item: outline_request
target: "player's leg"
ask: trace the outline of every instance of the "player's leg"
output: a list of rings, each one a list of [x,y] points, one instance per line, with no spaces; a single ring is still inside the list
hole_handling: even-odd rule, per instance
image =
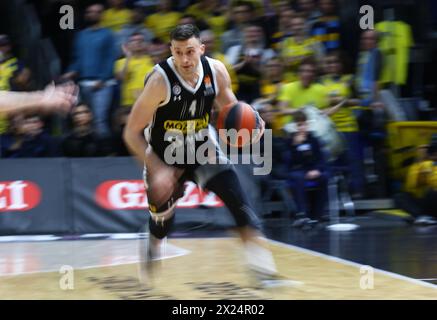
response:
[[[160,179],[156,179],[156,172],[148,172],[144,167],[143,177],[148,198],[150,218],[149,219],[149,236],[140,244],[141,270],[141,276],[145,278],[149,277],[153,265],[153,261],[159,259],[161,243],[171,230],[174,222],[174,216],[176,203],[179,198],[183,196],[184,190],[183,186],[184,180],[183,176],[177,181],[168,185],[168,181]],[[170,194],[169,198],[162,195]]]
[[[253,270],[270,277],[277,274],[276,267],[271,252],[265,247],[265,243],[261,240],[262,234],[260,231],[260,222],[254,210],[241,186],[239,179],[235,170],[231,164],[217,164],[213,165],[206,165],[202,166],[196,170],[194,176],[197,182],[209,190],[213,192],[223,201],[230,211],[235,221],[237,231],[245,246],[248,265]]]
[[[251,229],[256,230],[260,229],[260,222],[254,210],[241,186],[240,181],[234,169],[226,169],[213,177],[205,184],[205,188],[215,193],[225,204],[231,213],[235,221],[237,228],[242,229],[250,228]],[[243,240],[248,240],[253,234],[253,232],[243,232],[242,237]]]
[[[149,229],[151,234],[158,239],[163,239],[169,233],[174,221],[174,211],[177,200],[183,196],[184,191],[183,182],[179,181],[174,186],[169,186],[156,180],[153,184],[148,184],[147,191],[150,215],[149,222]],[[170,197],[165,200],[156,200],[161,196],[157,195],[162,188],[170,188],[173,190]]]

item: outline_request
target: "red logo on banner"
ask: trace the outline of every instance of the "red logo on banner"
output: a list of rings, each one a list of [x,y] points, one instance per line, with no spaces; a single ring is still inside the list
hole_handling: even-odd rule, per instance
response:
[[[23,274],[28,273],[37,272],[41,270],[41,265],[40,261],[38,257],[34,256],[29,252],[21,252],[18,250],[17,252],[9,254],[2,254],[2,257],[0,259],[0,276],[15,275]]]
[[[0,181],[0,212],[21,211],[26,211],[30,210],[34,208],[40,203],[41,199],[41,190],[35,183],[28,181],[16,180],[18,181]]]
[[[107,181],[98,186],[96,192],[96,200],[97,204],[106,209],[111,210],[137,210],[149,208],[148,207],[147,197],[145,193],[143,181],[141,180],[110,180],[112,181]],[[187,182],[185,185],[185,192],[183,197],[178,201],[177,208],[193,208],[202,205],[213,207],[220,207],[224,205],[215,194],[202,192],[197,185],[191,182]]]

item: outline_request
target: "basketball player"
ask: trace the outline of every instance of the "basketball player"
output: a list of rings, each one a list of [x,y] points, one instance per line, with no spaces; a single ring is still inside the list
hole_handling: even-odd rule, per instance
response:
[[[56,112],[67,113],[77,100],[77,87],[72,84],[66,84],[55,87],[54,85],[48,86],[44,91],[26,92],[20,92],[0,91],[0,114],[6,114],[15,113],[23,111],[39,111],[43,113],[48,112]]]
[[[149,204],[150,217],[149,224],[149,241],[147,241],[147,254],[146,265],[150,266],[150,261],[156,258],[160,243],[168,234],[174,221],[174,212],[177,199],[184,195],[184,181],[191,180],[218,195],[229,209],[235,221],[237,230],[245,245],[248,264],[253,273],[271,279],[277,273],[271,252],[264,247],[257,237],[261,235],[257,229],[259,222],[242,188],[232,163],[216,148],[216,156],[223,157],[224,164],[199,164],[196,159],[196,164],[167,164],[165,158],[166,150],[172,142],[164,139],[168,129],[178,123],[181,128],[189,122],[202,124],[206,122],[206,127],[212,132],[208,121],[214,103],[218,109],[238,102],[231,88],[230,77],[224,65],[217,60],[204,56],[204,47],[199,38],[199,31],[196,26],[189,24],[177,26],[171,33],[171,57],[155,66],[153,71],[146,77],[144,90],[134,105],[124,132],[124,138],[130,150],[144,166],[144,177]],[[264,122],[259,118],[261,133],[254,141],[260,138],[264,129]],[[195,131],[205,126],[195,124]],[[214,141],[214,133],[207,137]],[[188,149],[187,144],[182,147]],[[143,130],[146,136],[144,140]]]

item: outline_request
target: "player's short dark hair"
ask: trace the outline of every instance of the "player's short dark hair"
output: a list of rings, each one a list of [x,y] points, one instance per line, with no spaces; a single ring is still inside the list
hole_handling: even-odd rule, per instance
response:
[[[293,114],[293,119],[295,123],[299,123],[308,121],[307,120],[307,117],[305,113],[301,111],[298,111]]]
[[[179,25],[171,32],[170,37],[171,40],[182,41],[187,40],[193,37],[200,39],[200,32],[198,28],[195,25],[191,24],[182,24],[184,25]]]

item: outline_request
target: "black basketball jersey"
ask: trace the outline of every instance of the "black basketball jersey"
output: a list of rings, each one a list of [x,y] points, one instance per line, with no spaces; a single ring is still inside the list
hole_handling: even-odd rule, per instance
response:
[[[194,139],[197,132],[208,130],[210,119],[211,111],[217,91],[215,72],[210,65],[209,58],[202,56],[200,62],[200,76],[196,88],[194,88],[185,82],[177,72],[173,63],[172,57],[158,64],[154,68],[155,72],[160,72],[167,84],[167,99],[160,106],[155,113],[153,121],[146,130],[145,134],[155,153],[163,160],[168,163],[165,159],[165,154],[180,152],[182,147],[186,159],[189,152],[193,157],[197,149],[204,141]],[[178,163],[171,164],[180,167],[187,167],[193,163],[187,164],[185,160],[184,164]]]

